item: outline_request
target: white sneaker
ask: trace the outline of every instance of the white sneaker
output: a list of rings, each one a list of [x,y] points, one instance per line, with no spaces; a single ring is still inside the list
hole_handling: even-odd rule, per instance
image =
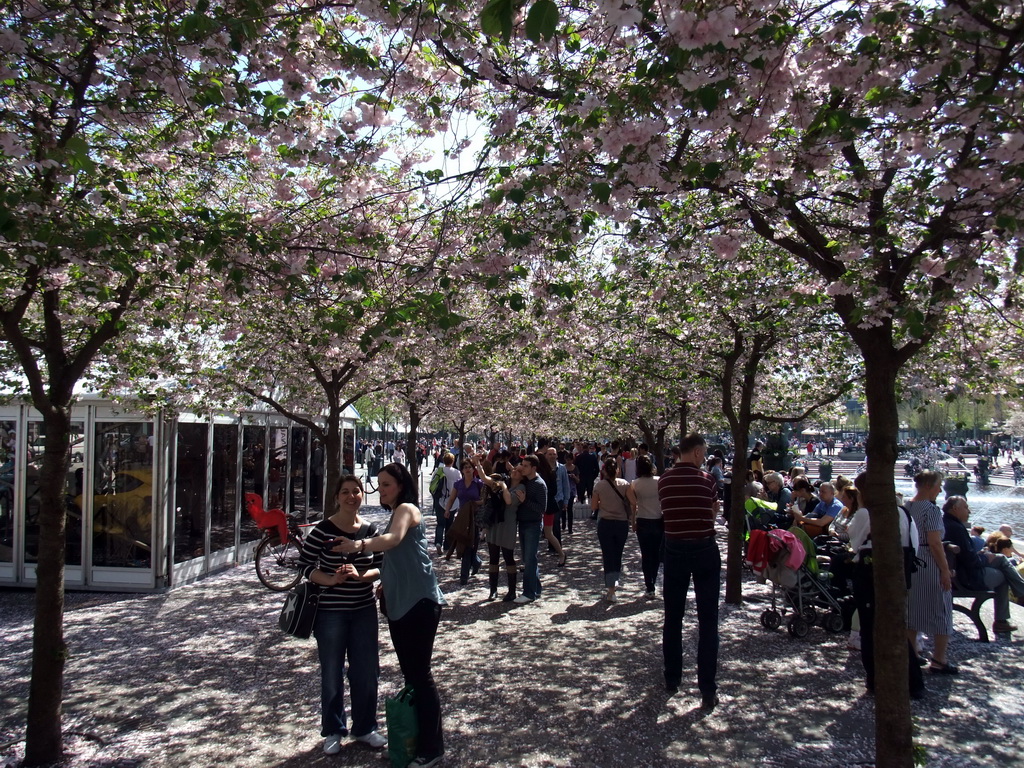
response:
[[[337,734],[332,734],[324,738],[323,751],[324,753],[330,755],[338,754],[341,750],[341,736]]]
[[[528,597],[524,595],[520,594],[520,595],[516,597],[513,601],[513,603],[518,604],[525,604],[533,602],[533,598]]]
[[[356,741],[363,743],[374,749],[381,749],[388,745],[388,740],[376,731],[372,731],[367,734],[355,737]]]
[[[614,603],[617,602],[616,592],[614,587],[608,589],[605,596],[605,600],[610,603]]]

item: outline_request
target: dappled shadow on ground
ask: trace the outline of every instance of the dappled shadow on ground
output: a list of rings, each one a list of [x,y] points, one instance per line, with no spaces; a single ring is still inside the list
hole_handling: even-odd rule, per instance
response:
[[[644,599],[635,539],[627,545],[625,585],[616,604],[605,603],[594,523],[578,520],[575,534],[564,536],[570,565],[556,569],[556,557],[541,553],[544,598],[525,607],[486,601],[487,579],[484,571],[460,588],[457,561],[438,562],[439,579],[449,601],[435,648],[435,672],[443,698],[449,766],[658,766],[699,765],[839,766],[865,764],[872,760],[873,700],[864,694],[858,657],[846,651],[846,635],[828,635],[816,627],[804,641],[760,628],[761,601],[723,607],[719,707],[711,713],[700,709],[693,667],[695,623],[689,616],[684,626],[687,676],[679,693],[669,696],[663,689],[660,646],[662,603]],[[322,755],[319,734],[319,682],[314,641],[287,640],[275,626],[282,596],[262,589],[248,565],[162,595],[68,595],[67,634],[70,646],[65,707],[67,730],[84,735],[70,737],[69,767],[137,768],[163,766],[385,766],[386,756],[349,744],[337,756]],[[913,707],[931,765],[1012,764],[1024,745],[1020,732],[1022,703],[1003,673],[1020,668],[1022,643],[979,644],[971,641],[973,626],[959,616],[951,655],[964,669],[960,678],[928,677],[929,698]],[[18,739],[23,732],[30,658],[31,594],[0,592],[0,614],[5,636],[0,674],[0,742]],[[381,701],[401,688],[401,678],[384,623],[381,634]],[[764,601],[768,587],[747,583],[749,597]],[[20,742],[0,755],[17,756]]]

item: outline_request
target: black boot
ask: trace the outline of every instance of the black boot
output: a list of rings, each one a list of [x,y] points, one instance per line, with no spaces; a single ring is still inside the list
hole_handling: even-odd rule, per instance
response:
[[[516,591],[518,576],[518,571],[510,567],[507,571],[507,575],[509,590],[507,594],[502,599],[503,602],[512,602],[517,596]]]
[[[494,600],[497,598],[499,575],[498,571],[488,572],[489,586],[489,595],[488,600]]]

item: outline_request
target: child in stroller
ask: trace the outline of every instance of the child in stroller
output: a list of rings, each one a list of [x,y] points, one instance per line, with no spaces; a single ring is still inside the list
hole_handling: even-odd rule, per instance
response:
[[[852,597],[830,583],[830,575],[824,567],[830,562],[828,556],[820,556],[814,540],[799,526],[783,529],[785,512],[764,499],[758,483],[750,483],[745,490],[747,497],[745,505],[748,536],[746,561],[761,582],[772,581],[771,606],[762,613],[760,622],[767,629],[778,629],[788,611],[787,629],[793,637],[805,637],[816,623],[830,633],[840,632],[848,626],[848,615],[852,613]],[[833,543],[827,535],[820,538],[823,549],[843,545],[837,541]]]

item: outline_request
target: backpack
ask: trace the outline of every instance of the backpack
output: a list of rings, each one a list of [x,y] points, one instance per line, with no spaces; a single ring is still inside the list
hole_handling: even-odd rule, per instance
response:
[[[495,489],[488,489],[488,495],[485,504],[485,509],[483,523],[483,527],[491,527],[503,523],[505,518],[505,504],[502,492]]]
[[[443,469],[443,466],[438,466],[435,470],[434,474],[429,484],[429,490],[432,496],[438,494],[438,492],[442,487],[442,482],[446,480]]]
[[[908,544],[902,547],[903,551],[903,557],[904,573],[907,589],[911,588],[912,574],[926,566],[926,562],[918,558],[915,548],[911,545],[912,539],[908,534]],[[909,526],[916,525],[908,509],[902,505],[897,506],[907,518]]]

